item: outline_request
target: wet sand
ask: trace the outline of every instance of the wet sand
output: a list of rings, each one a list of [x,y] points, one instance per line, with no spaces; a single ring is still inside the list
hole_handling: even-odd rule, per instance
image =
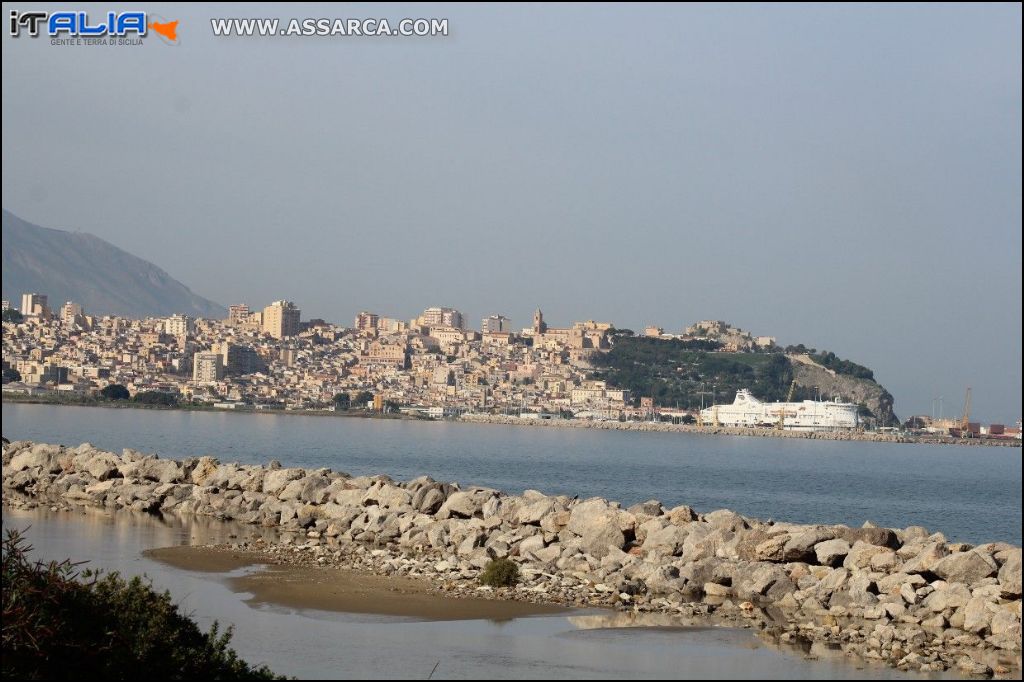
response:
[[[182,546],[169,547],[144,550],[143,555],[175,568],[200,572],[224,573],[255,565],[260,563],[252,553],[220,551],[202,547]]]
[[[200,572],[227,573],[248,567],[254,569],[237,576],[228,576],[224,582],[235,592],[252,594],[245,601],[252,606],[275,605],[298,609],[404,617],[412,619],[436,621],[484,619],[498,621],[533,616],[547,616],[571,613],[571,609],[551,605],[483,598],[453,598],[435,594],[427,582],[404,577],[386,577],[341,569],[266,564],[264,558],[256,554],[207,547],[177,546],[144,551],[145,556],[175,568]]]

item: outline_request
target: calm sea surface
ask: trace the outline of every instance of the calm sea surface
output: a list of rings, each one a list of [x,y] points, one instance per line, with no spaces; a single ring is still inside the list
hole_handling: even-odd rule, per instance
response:
[[[546,493],[604,497],[627,505],[655,498],[668,507],[687,503],[701,513],[724,507],[756,517],[798,522],[861,525],[865,520],[891,527],[919,525],[945,533],[949,539],[974,543],[999,540],[1021,545],[1021,450],[1016,448],[891,444],[634,432],[265,414],[236,414],[3,404],[3,436],[76,445],[85,441],[116,452],[125,447],[172,457],[212,454],[222,460],[261,464],[276,458],[287,466],[328,467],[355,475],[385,473],[403,481],[426,473],[436,479],[491,486],[514,494],[533,487]]]

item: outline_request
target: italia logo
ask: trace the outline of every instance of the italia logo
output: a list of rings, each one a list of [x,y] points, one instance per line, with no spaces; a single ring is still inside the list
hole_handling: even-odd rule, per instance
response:
[[[148,17],[146,12],[137,11],[119,12],[108,12],[100,18],[91,18],[87,12],[81,11],[42,12],[38,11],[21,12],[12,9],[10,15],[9,30],[12,37],[21,37],[23,30],[29,36],[34,38],[43,33],[52,38],[66,37],[71,38],[135,37],[140,38],[145,37],[151,29],[164,43],[178,45],[177,29],[179,21],[168,21],[161,17]]]

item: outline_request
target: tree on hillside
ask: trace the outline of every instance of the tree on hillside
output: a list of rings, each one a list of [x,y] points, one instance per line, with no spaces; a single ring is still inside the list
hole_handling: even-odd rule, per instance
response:
[[[7,308],[9,309],[3,310],[2,317],[3,322],[21,323],[25,317],[17,310],[12,308]]]
[[[368,403],[374,399],[374,394],[366,390],[360,392],[355,396],[354,401],[357,407],[366,407],[367,403]]]
[[[171,407],[178,405],[178,396],[173,393],[158,391],[148,391],[138,393],[132,400],[137,403],[151,405],[157,405]]]
[[[351,398],[349,394],[344,392],[336,394],[333,398],[333,402],[336,409],[341,410],[348,410],[351,406]]]
[[[100,394],[104,399],[114,401],[123,400],[127,400],[130,398],[130,394],[128,390],[125,386],[118,384],[110,384],[100,390]]]

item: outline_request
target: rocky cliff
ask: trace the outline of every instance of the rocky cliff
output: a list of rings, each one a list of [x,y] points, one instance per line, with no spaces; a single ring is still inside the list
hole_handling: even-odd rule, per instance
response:
[[[794,378],[798,385],[807,389],[819,388],[821,396],[826,397],[838,396],[846,401],[865,405],[882,424],[894,425],[899,422],[893,410],[894,404],[893,396],[882,386],[873,380],[855,377],[838,373],[817,363],[807,355],[788,355]]]

